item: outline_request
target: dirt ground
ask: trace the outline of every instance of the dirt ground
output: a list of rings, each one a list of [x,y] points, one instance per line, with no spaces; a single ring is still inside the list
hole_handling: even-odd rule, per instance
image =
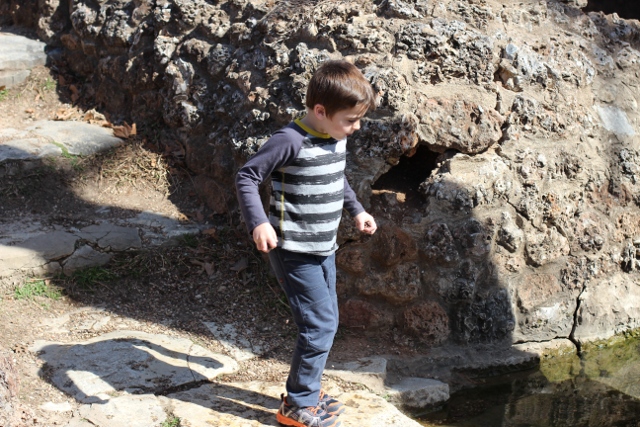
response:
[[[4,279],[0,285],[0,345],[13,356],[20,376],[19,411],[24,426],[46,426],[65,425],[69,414],[40,408],[44,402],[78,404],[47,381],[47,368],[28,348],[37,340],[80,341],[111,331],[87,327],[87,316],[95,316],[96,310],[130,329],[189,338],[194,342],[218,353],[227,352],[201,322],[235,325],[237,331],[252,331],[245,338],[251,342],[257,338],[269,344],[269,350],[258,359],[242,363],[239,371],[218,381],[282,381],[286,376],[296,333],[285,299],[261,254],[254,249],[243,228],[228,218],[212,216],[191,187],[191,176],[180,159],[169,153],[142,128],[127,140],[125,145],[111,152],[90,157],[65,156],[46,160],[36,167],[0,181],[0,225],[27,215],[51,223],[77,226],[90,222],[96,209],[107,209],[115,216],[132,216],[148,209],[179,220],[206,223],[210,226],[203,235],[186,237],[171,244],[144,251],[120,253],[106,267],[77,272],[72,277],[17,277]],[[86,120],[88,110],[73,105],[74,92],[68,80],[43,67],[37,67],[23,85],[0,92],[0,127],[23,128],[40,119]],[[393,337],[365,337],[362,331],[340,328],[330,360],[351,360],[376,354],[410,354],[412,350]],[[45,283],[50,296],[22,295],[26,283]],[[60,333],[49,326],[66,315],[68,332]],[[101,119],[98,112],[91,112],[89,117]]]

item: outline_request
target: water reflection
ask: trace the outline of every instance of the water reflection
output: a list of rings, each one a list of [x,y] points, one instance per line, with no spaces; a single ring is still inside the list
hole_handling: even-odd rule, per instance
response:
[[[456,393],[442,409],[422,417],[421,423],[426,426],[479,427],[640,427],[640,342],[636,339],[619,342],[608,348],[591,347],[579,358],[575,355],[546,359],[542,361],[539,369],[499,379],[487,379],[485,384],[475,389]]]

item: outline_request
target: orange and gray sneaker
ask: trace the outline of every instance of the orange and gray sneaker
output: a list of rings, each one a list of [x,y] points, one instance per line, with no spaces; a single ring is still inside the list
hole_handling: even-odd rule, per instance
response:
[[[295,427],[340,427],[341,424],[338,420],[336,416],[329,414],[319,406],[313,407],[299,407],[288,404],[285,396],[281,395],[282,402],[277,414],[277,420],[281,425]]]
[[[338,416],[344,412],[345,408],[343,404],[336,399],[327,394],[321,389],[319,397],[319,402],[318,406],[326,411],[330,415]]]

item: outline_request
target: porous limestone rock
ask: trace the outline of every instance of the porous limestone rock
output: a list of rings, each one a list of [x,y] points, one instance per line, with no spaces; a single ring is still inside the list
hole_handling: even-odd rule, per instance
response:
[[[363,204],[376,218],[380,229],[374,237],[360,235],[347,218],[342,221],[338,256],[341,321],[348,326],[423,344],[518,343],[567,338],[587,340],[638,327],[636,287],[640,280],[640,159],[639,110],[640,22],[596,11],[599,3],[582,1],[525,1],[512,6],[496,0],[392,1],[231,0],[215,2],[200,0],[28,1],[0,0],[3,20],[34,27],[42,39],[63,53],[52,58],[60,71],[82,77],[79,94],[108,112],[113,121],[136,122],[141,129],[162,125],[161,137],[167,152],[177,153],[197,176],[195,183],[200,196],[219,214],[238,215],[233,186],[234,173],[273,132],[303,112],[304,89],[317,66],[327,59],[343,58],[354,63],[372,83],[380,103],[349,141],[347,176]]]

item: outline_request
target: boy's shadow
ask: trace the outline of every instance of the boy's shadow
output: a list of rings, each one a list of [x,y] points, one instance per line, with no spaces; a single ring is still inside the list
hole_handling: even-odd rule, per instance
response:
[[[81,404],[106,405],[122,396],[133,395],[161,396],[201,407],[188,410],[188,414],[201,413],[205,408],[205,416],[210,411],[261,423],[267,425],[275,425],[275,413],[280,402],[275,398],[262,393],[217,382],[213,382],[217,376],[234,372],[237,368],[231,359],[224,356],[208,357],[196,349],[190,354],[171,349],[143,338],[116,337],[82,344],[63,344],[47,343],[35,349],[45,363],[39,372],[40,376]],[[126,419],[135,418],[137,414],[123,414],[116,414]],[[158,408],[165,406],[160,398],[157,402]]]

